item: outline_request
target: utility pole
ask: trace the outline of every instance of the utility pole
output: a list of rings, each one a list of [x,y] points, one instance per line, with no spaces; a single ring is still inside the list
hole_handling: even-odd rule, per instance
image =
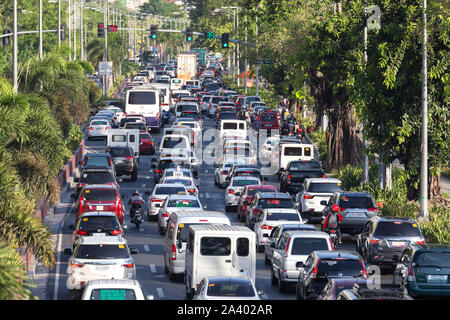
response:
[[[245,64],[244,68],[245,76],[244,82],[245,80],[244,87],[244,93],[247,94],[247,79],[248,81],[247,70],[248,66],[247,65],[247,46],[245,46]],[[247,14],[245,17],[245,42],[247,42]]]
[[[42,29],[43,31],[43,27],[42,14],[43,16],[42,9],[42,0],[39,0],[39,48],[38,55],[39,59],[42,59],[43,57],[43,34]]]
[[[140,56],[141,68],[143,65],[143,44],[144,46],[143,37],[144,33],[141,29],[141,36],[140,51]],[[142,30],[143,28],[143,16],[141,16],[141,28]]]
[[[104,47],[104,62],[108,62],[108,46],[107,39],[108,31],[107,24],[108,26],[107,14],[107,10],[108,0],[104,0],[104,40],[105,38]],[[104,75],[103,81],[103,85],[104,95],[106,98],[108,95],[108,80],[107,75]]]
[[[60,47],[61,43],[61,0],[58,0],[58,47]]]
[[[18,65],[17,56],[18,52],[17,29],[17,0],[14,0],[13,9],[13,73],[13,89],[16,94],[18,91]]]
[[[83,60],[84,60],[84,48],[83,39],[84,35],[83,24],[83,12],[84,0],[80,0],[80,59]]]
[[[259,96],[259,61],[258,44],[258,17],[256,16],[256,53],[257,64],[256,65],[256,91],[255,95],[258,96]]]
[[[363,142],[362,140],[363,147],[362,174],[362,181],[360,181],[364,184],[369,182],[369,167],[367,151],[368,144],[363,131]],[[367,55],[367,25],[365,24],[363,33],[364,43],[364,57],[365,73],[366,71],[368,58]]]
[[[73,5],[73,60],[75,61],[77,60],[76,55],[77,57],[76,35],[76,11],[77,13],[76,6],[76,0],[74,0]]]
[[[427,0],[423,0],[423,27],[422,34],[423,38],[422,55],[422,116],[421,139],[421,154],[420,177],[420,217],[428,218],[429,214],[428,209],[428,132],[427,128],[428,124],[427,118],[428,114],[428,109],[427,102],[428,98],[427,89],[427,18],[426,14],[427,8]]]
[[[237,44],[237,58],[238,76],[240,73],[240,47],[238,42]],[[239,39],[239,12],[237,12],[236,17],[236,25],[237,35],[237,39]],[[237,78],[237,85],[239,88],[240,84],[240,80],[241,79]],[[236,8],[235,10],[237,10]]]
[[[72,61],[72,50],[71,31],[72,26],[71,17],[71,0],[68,0],[68,35],[69,51],[69,61]]]

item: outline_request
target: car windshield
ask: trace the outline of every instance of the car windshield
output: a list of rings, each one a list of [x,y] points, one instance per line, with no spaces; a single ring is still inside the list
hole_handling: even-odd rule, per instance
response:
[[[89,216],[87,217],[83,217],[80,221],[79,230],[86,230],[101,231],[101,232],[105,231],[116,230],[120,229],[120,225],[116,217],[114,216]]]
[[[181,207],[198,208],[200,207],[200,203],[195,199],[172,199],[168,201],[167,207]]]
[[[104,184],[113,183],[114,179],[111,173],[109,172],[87,172],[82,174],[79,181],[80,183],[91,184]]]
[[[130,254],[127,245],[123,244],[104,244],[86,245],[80,244],[75,250],[74,254],[74,258],[81,259],[126,259],[130,258]]]
[[[343,191],[342,183],[331,183],[326,182],[322,183],[311,183],[308,188],[307,192],[327,193],[333,193],[339,191]]]
[[[100,157],[92,156],[88,156],[85,158],[85,162],[84,164],[85,166],[96,167],[109,167],[109,162],[107,157],[105,156],[98,156]]]
[[[363,208],[363,209],[376,207],[371,197],[365,196],[349,196],[344,195],[340,197],[339,204],[337,204],[341,207],[346,208]]]
[[[280,221],[284,220],[289,221],[300,221],[299,216],[297,213],[293,213],[277,212],[268,212],[266,218],[267,221]]]
[[[415,259],[416,265],[416,266],[421,268],[428,267],[436,267],[438,266],[442,268],[450,268],[450,251],[445,251],[447,252],[419,252]]]
[[[297,237],[299,238],[294,238],[294,239],[291,250],[291,254],[294,255],[309,255],[312,251],[321,250],[329,250],[327,242],[327,239],[323,238],[315,238]]]
[[[263,209],[268,208],[294,208],[294,204],[292,200],[293,199],[287,199],[275,198],[269,199],[271,198],[263,198],[259,200],[259,202],[258,206]]]
[[[415,237],[420,237],[421,235],[418,225],[414,223],[399,221],[386,221],[378,223],[375,231],[374,236],[394,236]]]
[[[155,195],[169,195],[174,194],[185,193],[185,188],[183,187],[178,187],[174,186],[168,187],[162,186],[158,186],[156,190],[155,191]]]
[[[112,147],[114,148],[109,148],[108,151],[112,157],[122,157],[131,156],[131,151],[129,148],[125,147]]]
[[[311,161],[305,161],[299,162],[295,161],[297,162],[291,162],[289,166],[289,171],[303,171],[314,170],[314,171],[322,169],[319,162]]]
[[[235,281],[226,279],[228,280],[211,281],[208,285],[206,294],[209,296],[226,297],[254,297],[255,293],[252,284],[248,281]]]
[[[116,288],[100,288],[98,289],[92,289],[91,294],[89,298],[91,300],[137,300],[135,291],[134,289]]]
[[[341,276],[347,276],[351,277],[356,276],[361,276],[363,272],[362,269],[362,264],[357,260],[349,260],[343,259],[337,258],[339,259],[321,259],[318,266],[318,276],[326,274],[328,276],[336,277]]]
[[[83,193],[83,196],[85,200],[90,201],[116,201],[116,191],[113,189],[104,189],[93,188],[89,189],[85,189]]]
[[[259,180],[243,179],[239,179],[241,180],[233,180],[232,186],[243,186],[250,185],[259,184]]]

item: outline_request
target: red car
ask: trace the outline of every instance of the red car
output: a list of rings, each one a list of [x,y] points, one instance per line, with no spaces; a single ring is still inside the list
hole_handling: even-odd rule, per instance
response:
[[[277,188],[271,185],[247,185],[244,189],[242,193],[242,194],[238,200],[237,207],[237,217],[240,221],[244,221],[248,205],[251,201],[256,192],[277,192]]]
[[[115,186],[109,185],[89,185],[91,186],[84,187],[81,191],[75,206],[76,220],[78,220],[81,215],[86,212],[99,211],[106,211],[115,213],[120,223],[123,224],[124,218],[124,212],[125,210],[118,190]]]
[[[155,152],[155,146],[151,135],[146,131],[140,131],[139,135],[140,141],[139,148],[139,152],[141,155],[148,154],[153,155]]]
[[[263,111],[259,117],[258,116],[259,124],[257,129],[261,130],[262,129],[271,130],[275,130],[279,129],[279,125],[278,116],[276,112],[270,110],[270,111]]]

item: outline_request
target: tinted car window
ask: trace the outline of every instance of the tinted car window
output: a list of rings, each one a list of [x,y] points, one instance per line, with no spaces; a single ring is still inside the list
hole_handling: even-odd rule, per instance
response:
[[[197,200],[186,199],[173,199],[168,201],[167,207],[182,207],[197,208],[201,206]]]
[[[231,251],[231,239],[227,237],[201,237],[200,248],[201,255],[208,256],[226,256],[230,255]]]
[[[125,259],[130,257],[129,251],[127,246],[123,244],[99,244],[97,245],[80,245],[75,249],[74,256],[75,258],[84,259]]]
[[[183,105],[181,109],[182,112],[191,111],[197,111],[197,106],[191,105]]]
[[[155,92],[131,92],[129,95],[128,103],[133,104],[155,104],[156,102],[156,97]]]
[[[164,138],[162,148],[187,148],[186,142],[185,139],[177,137],[173,137],[169,136]]]
[[[300,221],[298,214],[294,213],[274,212],[268,212],[266,218],[266,220],[271,221],[285,220],[292,221]]]
[[[177,183],[182,184],[186,186],[190,186],[192,185],[192,181],[188,179],[166,179],[164,183],[174,184]]]
[[[212,97],[211,101],[213,104],[217,104],[222,101],[228,101],[228,99],[223,97]]]
[[[277,190],[262,188],[263,189],[249,188],[248,192],[247,193],[248,196],[253,196],[258,192],[262,193],[269,192],[274,192]]]
[[[238,238],[237,241],[237,247],[236,251],[238,256],[248,256],[249,252],[249,242],[248,238]]]
[[[343,190],[342,184],[340,183],[310,183],[310,184],[307,191],[309,192],[328,193],[332,193]]]
[[[180,192],[185,192],[185,189],[182,187],[170,187],[158,186],[155,192],[156,195],[164,195],[177,194]]]
[[[109,167],[109,162],[107,157],[102,157],[88,156],[85,160],[85,165],[88,166],[105,167]]]
[[[291,162],[289,168],[289,170],[293,171],[297,171],[302,170],[302,171],[307,170],[314,170],[321,169],[321,167],[319,163],[317,162],[310,162],[306,161],[304,162]]]
[[[146,128],[145,124],[141,123],[126,123],[125,126],[126,129],[136,129],[145,130]]]
[[[265,209],[266,208],[294,208],[294,204],[292,200],[290,199],[284,199],[274,198],[272,199],[266,198],[259,200],[258,206]]]
[[[106,121],[93,121],[92,120],[91,125],[108,125],[108,122]]]
[[[356,260],[345,260],[325,259],[321,259],[318,268],[318,274],[322,273],[326,273],[330,276],[345,276],[358,276],[362,274],[362,266],[360,262]]]
[[[286,147],[284,150],[284,155],[289,156],[301,156],[302,154],[302,148],[300,147]]]
[[[104,201],[115,201],[116,199],[116,191],[112,189],[99,189],[95,188],[93,189],[88,189],[84,190],[83,195],[84,198],[89,201],[89,200]]]
[[[118,221],[116,217],[112,216],[88,216],[90,217],[85,217],[82,219],[80,221],[79,229],[82,230],[100,230],[98,229],[105,230],[116,230],[120,228],[119,222]]]
[[[80,178],[80,183],[91,184],[105,184],[114,182],[113,176],[108,172],[86,172],[88,173],[83,173],[81,177]]]
[[[357,196],[341,196],[340,200],[339,201],[339,205],[340,207],[349,208],[371,208],[375,206],[371,197]]]
[[[232,119],[236,119],[236,117],[234,113],[226,112],[222,113],[221,112],[218,118],[219,120],[223,120],[225,119],[227,120]]]
[[[206,294],[209,296],[235,297],[254,297],[255,293],[253,288],[250,282],[244,283],[241,282],[235,283],[232,281],[224,281],[222,282],[210,282]]]
[[[108,151],[112,157],[122,157],[131,156],[131,152],[130,148],[124,147],[112,147],[111,149],[110,147]]]
[[[307,238],[301,237],[303,238],[294,238],[294,240],[291,249],[291,254],[296,255],[309,255],[312,251],[321,250],[328,250],[327,240],[322,238]]]
[[[417,255],[415,260],[417,268],[418,267],[434,267],[438,266],[442,268],[450,268],[450,251],[448,252],[421,252]]]
[[[249,185],[256,184],[260,183],[256,180],[250,180],[244,179],[246,180],[233,180],[233,182],[232,186],[244,186]]]
[[[261,120],[264,121],[274,121],[276,120],[276,116],[273,114],[264,114],[261,116]]]
[[[415,228],[412,223],[398,221],[386,222],[379,222],[374,233],[375,236],[395,236],[416,237],[421,236],[418,226],[415,223]]]

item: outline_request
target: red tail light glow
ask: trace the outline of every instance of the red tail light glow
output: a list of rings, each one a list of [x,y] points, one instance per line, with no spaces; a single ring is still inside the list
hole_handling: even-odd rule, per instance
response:
[[[127,268],[133,268],[134,266],[134,264],[132,263],[128,264],[124,264],[123,266]]]
[[[172,244],[172,260],[176,260],[176,248],[175,244]]]
[[[272,226],[266,225],[265,224],[261,226],[261,229],[270,230],[274,229],[273,228]]]
[[[368,208],[366,209],[370,212],[378,213],[378,208]]]
[[[119,229],[117,230],[115,230],[111,231],[111,235],[121,235],[122,233],[123,232]]]
[[[314,197],[314,196],[307,194],[305,194],[304,197],[304,199],[313,199]]]
[[[76,231],[76,235],[84,236],[88,234],[87,233],[86,231],[78,230]]]

